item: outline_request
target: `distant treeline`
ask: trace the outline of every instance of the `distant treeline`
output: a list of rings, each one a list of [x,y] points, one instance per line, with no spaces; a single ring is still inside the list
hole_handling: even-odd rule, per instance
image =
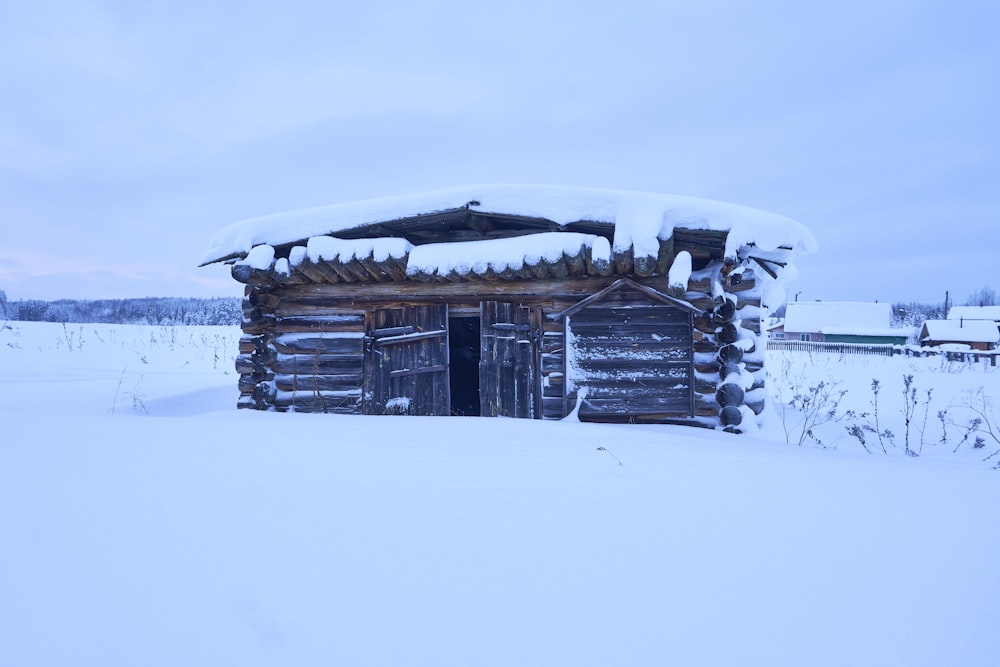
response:
[[[31,300],[8,301],[0,289],[0,320],[70,323],[96,323],[162,325],[238,325],[242,320],[241,299],[237,297],[197,298],[182,297],[85,300],[63,299],[53,301]]]

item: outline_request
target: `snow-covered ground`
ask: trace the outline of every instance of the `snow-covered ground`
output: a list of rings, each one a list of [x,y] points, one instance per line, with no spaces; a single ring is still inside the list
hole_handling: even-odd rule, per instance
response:
[[[784,431],[799,415],[776,416],[758,434],[737,436],[690,428],[464,418],[355,417],[237,412],[233,361],[239,329],[11,323],[0,332],[0,643],[3,665],[838,665],[997,665],[996,628],[1000,612],[1000,472],[983,460],[996,446],[974,449],[968,441],[955,452],[971,389],[1000,399],[1000,369],[931,359],[831,357],[801,353],[769,354],[775,391],[835,381],[846,390],[841,409],[870,410],[872,378],[880,379],[880,424],[896,433],[896,446],[870,455],[837,423],[816,429],[826,446],[786,444]],[[913,374],[920,402],[910,438],[920,457],[903,456],[903,376]],[[937,411],[948,408],[950,444],[941,444]],[[918,435],[926,389],[933,389],[926,429]]]

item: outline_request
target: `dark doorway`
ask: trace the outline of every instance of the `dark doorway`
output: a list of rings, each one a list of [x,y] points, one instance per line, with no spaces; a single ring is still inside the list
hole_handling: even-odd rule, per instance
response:
[[[481,358],[480,321],[478,316],[470,317],[450,317],[448,321],[449,331],[449,352],[450,356],[449,367],[451,398],[451,414],[461,416],[481,416],[479,367]]]

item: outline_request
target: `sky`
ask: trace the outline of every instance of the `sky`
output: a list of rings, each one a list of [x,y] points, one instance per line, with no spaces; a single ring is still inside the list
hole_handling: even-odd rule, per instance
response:
[[[480,183],[538,183],[674,193],[734,202],[786,215],[805,224],[819,240],[819,252],[802,258],[789,299],[888,301],[960,302],[984,286],[1000,287],[993,273],[1000,259],[1000,41],[995,38],[1000,6],[993,1],[883,0],[806,3],[797,1],[563,2],[299,2],[0,2],[0,287],[10,299],[102,298],[241,295],[226,266],[197,267],[214,231],[241,219],[308,207]]]

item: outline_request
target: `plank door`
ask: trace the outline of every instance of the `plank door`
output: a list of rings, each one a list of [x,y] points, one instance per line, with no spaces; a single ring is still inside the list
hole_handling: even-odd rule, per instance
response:
[[[541,310],[504,302],[488,301],[481,304],[481,336],[480,383],[481,415],[486,416],[502,416],[524,418],[540,418],[539,355],[539,344],[541,333]]]
[[[450,411],[450,392],[448,367],[447,304],[374,309],[371,314],[367,340],[367,362],[366,377],[369,387],[366,397],[366,413],[371,414],[447,415]]]

